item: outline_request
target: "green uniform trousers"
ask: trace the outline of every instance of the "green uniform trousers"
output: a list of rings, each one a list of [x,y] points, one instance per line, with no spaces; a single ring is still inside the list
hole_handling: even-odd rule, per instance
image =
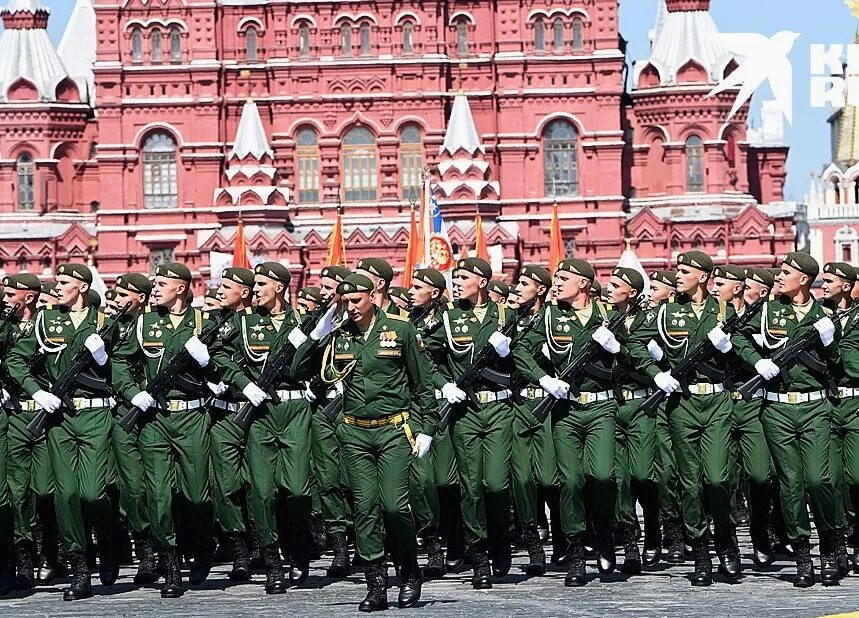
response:
[[[668,426],[668,419],[665,408],[665,402],[658,408],[654,427],[656,447],[654,474],[655,480],[658,486],[658,495],[660,516],[663,521],[679,521],[681,512],[676,460]]]
[[[588,506],[592,508],[593,520],[609,522],[613,518],[617,489],[614,472],[615,456],[615,418],[617,407],[615,400],[587,404],[560,402],[555,405],[552,417],[552,430],[557,461],[560,486],[560,513],[563,532],[567,537],[585,532],[586,527],[586,490]]]
[[[409,503],[409,460],[411,456],[411,447],[402,427],[398,428],[392,425],[371,429],[365,429],[343,423],[337,427],[336,432],[354,501],[354,520],[357,554],[369,563],[379,563],[384,559],[386,532],[396,548],[405,555],[416,552],[416,530]]]
[[[116,424],[116,417],[111,436],[112,455],[115,463],[116,481],[119,491],[119,500],[120,506],[128,521],[130,529],[136,533],[145,533],[149,528],[148,516],[146,506],[146,492],[141,454],[138,442],[139,429],[129,433]]]
[[[767,401],[763,408],[762,421],[779,485],[783,516],[788,537],[792,542],[810,539],[810,525],[806,503],[806,493],[810,498],[810,503],[818,531],[828,531],[837,526],[837,503],[841,496],[836,496],[835,480],[832,473],[832,463],[830,457],[830,404],[827,400],[794,404]]]
[[[765,543],[765,519],[770,510],[771,492],[770,481],[773,475],[772,463],[761,420],[762,399],[757,399],[747,402],[741,399],[734,399],[733,403],[729,466],[734,470],[743,470],[748,478],[749,484],[748,495],[750,519],[750,532],[754,544]],[[735,475],[735,482],[739,481],[739,475]]]
[[[176,488],[186,501],[187,515],[201,538],[209,533],[213,519],[209,482],[210,419],[207,413],[199,410],[173,412],[158,410],[145,416],[140,431],[139,441],[145,481],[147,507],[152,536],[159,551],[174,549],[176,545],[176,536],[173,518],[173,493]]]
[[[7,442],[7,476],[14,516],[14,539],[16,543],[34,541],[33,531],[36,525],[37,503],[45,503],[50,500],[52,512],[55,488],[52,469],[45,435],[35,439],[26,428],[35,416],[36,412],[15,411],[8,417]]]
[[[247,480],[245,459],[246,449],[244,431],[230,419],[235,414],[212,407],[211,414],[213,422],[210,432],[210,455],[212,479],[212,495],[215,514],[221,529],[228,533],[244,533],[246,528],[243,507],[245,503]]]
[[[9,421],[7,414],[4,410],[0,409],[0,542],[7,543],[13,540],[14,520],[11,495],[8,482],[8,443],[7,436]]]
[[[450,433],[449,428],[442,434],[437,434],[433,442],[431,450],[432,456],[434,477],[436,487],[444,487],[457,485],[459,481],[455,452],[453,442],[449,437]]]
[[[411,458],[409,470],[410,474],[409,487],[410,504],[419,536],[424,537],[437,535],[439,527],[439,504],[435,481],[433,458],[432,448],[423,459]]]
[[[47,442],[55,484],[54,502],[60,536],[68,552],[81,552],[85,550],[87,538],[84,522],[85,515],[97,531],[107,531],[111,529],[113,512],[107,491],[110,469],[111,432],[114,422],[110,409],[104,407],[77,410],[72,414],[65,414],[59,422],[48,429]]]
[[[859,397],[843,398],[831,405],[831,430],[832,440],[830,445],[833,473],[836,480],[836,490],[843,500],[838,502],[837,513],[839,526],[845,525],[845,515],[849,514],[855,529],[859,510]]]
[[[507,525],[509,514],[509,503],[508,496],[513,410],[508,400],[477,405],[469,405],[454,418],[450,428],[460,478],[462,516],[467,544],[472,545],[487,541],[487,525]]]
[[[288,528],[295,539],[309,531],[311,507],[310,482],[311,438],[311,409],[305,400],[292,400],[274,404],[266,404],[252,424],[248,433],[246,457],[250,481],[251,496],[248,503],[261,546],[265,547],[278,541],[277,509],[280,490],[285,492],[288,522]]]
[[[727,392],[707,395],[693,395],[687,398],[675,395],[670,397],[666,407],[672,444],[674,448],[680,482],[683,519],[688,537],[693,541],[705,537],[708,531],[708,514],[716,526],[731,526],[731,494],[733,487],[733,478],[729,465],[728,443],[730,438],[732,405]]]
[[[313,468],[316,480],[322,518],[329,534],[344,533],[350,520],[349,510],[344,493],[344,473],[341,458],[340,445],[335,434],[335,425],[324,416],[320,410],[313,410],[311,419],[312,449]]]
[[[647,515],[656,515],[658,510],[658,496],[654,482],[654,463],[656,456],[656,439],[655,418],[650,417],[639,408],[644,399],[635,399],[627,401],[618,407],[615,425],[615,473],[618,489],[615,514],[616,523],[629,526],[637,526],[638,522],[635,505],[637,495],[640,499]]]
[[[539,490],[543,490],[542,495],[546,496],[556,482],[557,466],[551,428],[551,421],[548,416],[543,423],[539,423],[533,414],[533,410],[541,399],[530,399],[516,406],[513,422],[511,460],[512,496],[519,520],[523,528],[536,527],[538,522],[538,510],[541,506],[538,502]]]

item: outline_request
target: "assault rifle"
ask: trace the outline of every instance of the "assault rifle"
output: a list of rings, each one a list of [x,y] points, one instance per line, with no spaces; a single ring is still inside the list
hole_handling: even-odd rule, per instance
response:
[[[699,365],[705,361],[713,354],[714,349],[709,339],[698,343],[696,347],[683,358],[671,372],[672,376],[679,381],[685,393],[688,394],[688,378],[693,375]],[[722,328],[725,333],[730,334],[740,328],[747,323],[760,311],[767,299],[766,297],[761,297],[747,307],[743,314],[736,313],[724,321]],[[642,403],[641,408],[648,415],[654,414],[657,408],[667,395],[663,390],[658,389]]]
[[[90,352],[84,345],[75,355],[67,367],[57,378],[52,385],[49,392],[61,400],[64,406],[73,411],[75,406],[68,394],[74,384],[78,383],[84,371],[93,359]],[[96,333],[109,345],[113,333],[118,327],[122,319],[130,309],[132,303],[126,303],[113,317],[110,322],[106,323]],[[49,413],[41,408],[26,428],[34,438],[38,438],[44,433]]]

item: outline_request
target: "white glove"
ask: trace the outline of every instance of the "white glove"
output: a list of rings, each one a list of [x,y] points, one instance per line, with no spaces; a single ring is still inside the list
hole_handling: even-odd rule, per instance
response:
[[[207,347],[197,336],[193,336],[186,342],[184,347],[201,368],[207,366],[210,360],[210,355]]]
[[[662,349],[655,340],[651,339],[647,345],[647,349],[650,357],[653,361],[657,362],[661,361],[664,355],[664,351]]]
[[[542,388],[549,394],[558,399],[565,399],[568,394],[570,386],[567,382],[551,376],[547,375],[540,378],[539,383]]]
[[[779,366],[769,359],[761,359],[755,363],[754,367],[758,374],[766,380],[769,380],[775,377],[779,374],[780,370]]]
[[[304,391],[304,397],[308,402],[313,403],[317,400],[316,394],[313,391],[308,385]]]
[[[336,324],[337,304],[333,304],[326,312],[313,329],[309,337],[315,341],[318,341],[326,336],[335,330]]]
[[[654,376],[654,381],[657,387],[665,393],[670,394],[680,391],[681,387],[680,383],[668,372],[661,372]]]
[[[210,390],[215,396],[219,396],[225,393],[228,387],[223,381],[216,384],[207,381],[207,385]]]
[[[99,366],[103,366],[107,363],[108,357],[103,339],[95,332],[87,337],[84,343],[85,347],[89,350],[94,360]]]
[[[412,454],[418,458],[422,458],[426,456],[430,449],[433,439],[432,437],[419,432],[415,437],[415,443],[412,450]]]
[[[155,405],[155,400],[147,391],[141,391],[131,398],[131,404],[143,412],[145,412],[151,407]]]
[[[461,403],[467,399],[467,394],[454,383],[452,382],[444,384],[441,390],[443,397],[451,404]]]
[[[307,336],[302,332],[300,328],[296,327],[290,331],[287,338],[292,345],[296,350],[307,340]]]
[[[510,345],[512,340],[498,331],[495,331],[489,338],[488,342],[492,345],[499,357],[503,358],[509,355],[510,351]]]
[[[60,407],[62,403],[60,399],[51,393],[43,390],[40,390],[33,394],[33,399],[39,407],[50,413],[56,412]]]
[[[765,345],[766,341],[764,336],[760,333],[753,333],[752,338],[758,347],[762,348],[766,347]]]
[[[254,406],[259,406],[269,396],[253,382],[249,382],[242,392],[244,395]]]
[[[592,339],[600,345],[603,349],[612,354],[617,354],[620,350],[620,344],[613,333],[606,326],[600,326],[592,335]]]
[[[818,331],[821,341],[825,347],[829,346],[834,341],[835,325],[829,317],[824,317],[813,324],[814,328]]]
[[[708,337],[714,347],[722,353],[726,353],[732,349],[732,343],[729,335],[723,331],[722,327],[718,326],[708,332]]]

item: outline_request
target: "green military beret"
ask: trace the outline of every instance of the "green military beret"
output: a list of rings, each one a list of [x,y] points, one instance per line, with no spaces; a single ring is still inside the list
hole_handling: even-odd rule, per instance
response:
[[[560,262],[557,269],[558,272],[566,271],[583,277],[593,282],[595,278],[595,272],[593,266],[585,260],[573,258],[569,258]]]
[[[640,293],[643,292],[645,285],[644,277],[639,272],[634,269],[623,267],[617,267],[612,272],[612,276],[616,276],[635,289]]]
[[[283,265],[278,262],[273,262],[269,261],[257,265],[254,271],[255,274],[262,275],[281,282],[287,285],[291,282],[291,275],[288,269]]]
[[[209,288],[205,291],[204,296],[204,298],[211,299],[217,299],[218,292],[218,288]]]
[[[469,257],[459,259],[456,264],[456,270],[464,270],[471,273],[476,274],[487,279],[491,279],[492,273],[491,265],[484,259],[476,257]]]
[[[44,294],[56,296],[56,282],[46,282],[41,284],[40,293]]]
[[[116,299],[117,293],[115,288],[111,288],[106,291],[104,297],[106,302],[107,301],[112,301]]]
[[[325,267],[321,271],[321,277],[333,279],[339,283],[346,279],[352,272],[347,268],[339,265],[330,265]]]
[[[359,260],[356,266],[356,270],[362,270],[380,278],[389,283],[393,280],[393,270],[390,264],[383,259],[370,257]]]
[[[94,290],[90,289],[88,292],[88,300],[90,305],[95,306],[101,306],[102,302],[101,296]]]
[[[781,268],[777,267],[770,267],[766,269],[766,270],[772,274],[774,278],[776,278],[781,275]]]
[[[742,267],[734,265],[722,265],[714,267],[713,272],[714,277],[720,277],[729,280],[743,282],[746,278],[746,269]]]
[[[824,265],[823,273],[831,274],[847,281],[855,283],[857,279],[857,270],[852,266],[844,262],[830,262]]]
[[[312,286],[308,286],[303,288],[298,291],[297,298],[312,301],[318,303],[324,302],[320,294],[320,288]]]
[[[538,283],[547,287],[551,287],[551,276],[546,268],[538,265],[530,264],[525,264],[520,271],[519,276],[528,278]]]
[[[712,273],[714,266],[711,257],[702,251],[688,251],[678,255],[677,260],[678,266],[683,265],[689,266],[708,273]]]
[[[772,273],[767,268],[746,268],[746,279],[754,281],[758,284],[770,289],[774,286],[775,279]]]
[[[816,278],[820,271],[818,262],[809,254],[801,252],[790,252],[785,258],[783,263],[796,269],[812,278]]]
[[[336,291],[338,295],[343,295],[353,293],[371,293],[375,288],[373,282],[366,276],[356,273],[348,276],[338,285]]]
[[[16,290],[41,291],[42,285],[37,276],[29,273],[18,273],[20,274],[6,276],[3,280],[3,285]]]
[[[600,283],[596,278],[591,283],[589,291],[592,296],[596,296],[598,297],[602,295],[602,287]]]
[[[651,277],[652,281],[658,282],[670,287],[675,288],[677,287],[676,273],[673,271],[662,270],[658,271],[655,271]]]
[[[491,280],[488,285],[488,291],[496,293],[506,298],[510,294],[510,289],[509,285],[502,281],[498,280]]]
[[[89,284],[92,284],[92,273],[86,265],[77,263],[66,263],[58,266],[56,274],[69,276]]]
[[[128,273],[118,277],[116,281],[116,287],[125,289],[132,292],[146,294],[147,296],[151,293],[152,287],[152,283],[147,276],[140,273]]]
[[[398,298],[405,301],[407,303],[411,303],[411,298],[408,289],[403,287],[396,286],[389,289],[389,296]]]
[[[254,283],[254,274],[250,269],[231,267],[223,270],[222,275],[222,279],[232,281],[246,287],[253,287]]]
[[[447,287],[447,282],[445,276],[438,270],[431,268],[424,268],[416,271],[413,276],[413,279],[421,281],[440,290],[445,290]]]
[[[190,283],[192,280],[192,276],[190,271],[186,265],[178,263],[166,263],[156,267],[155,274],[157,276],[181,280]]]

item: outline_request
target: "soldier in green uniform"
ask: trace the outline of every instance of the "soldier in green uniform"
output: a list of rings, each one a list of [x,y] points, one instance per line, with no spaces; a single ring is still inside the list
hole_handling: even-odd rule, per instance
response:
[[[420,599],[422,578],[417,562],[417,549],[415,529],[408,502],[409,482],[408,468],[410,455],[424,457],[430,450],[435,423],[435,409],[425,356],[420,353],[414,327],[406,319],[379,310],[372,301],[374,283],[367,277],[355,274],[346,278],[337,288],[350,319],[337,330],[324,352],[322,361],[327,379],[344,382],[343,423],[338,425],[337,434],[355,501],[355,523],[358,552],[366,562],[367,596],[358,607],[362,612],[387,609],[384,572],[385,531],[394,538],[401,565],[399,607],[411,607]],[[314,329],[309,341],[297,351],[292,370],[298,379],[307,379],[319,364],[317,342],[335,330],[337,323],[336,308],[332,307]]]
[[[212,324],[203,312],[189,306],[189,292],[192,276],[186,265],[168,262],[156,268],[152,298],[155,303],[138,316],[133,337],[120,346],[115,358],[114,389],[128,402],[142,411],[138,441],[142,459],[151,534],[166,563],[165,583],[161,591],[162,598],[178,598],[184,594],[176,549],[173,494],[176,489],[183,499],[184,517],[193,522],[194,548],[189,580],[192,585],[201,584],[208,576],[211,567],[213,510],[209,482],[210,419],[205,407],[206,382],[219,383],[208,348],[197,336]],[[168,390],[156,401],[145,389],[154,376],[184,348],[190,356],[186,370],[175,377]]]
[[[401,311],[407,312],[410,310],[411,302],[408,289],[403,287],[395,286],[390,288],[389,293],[389,298],[391,299],[392,305]]]
[[[11,379],[36,402],[39,407],[54,415],[47,430],[47,444],[55,485],[54,503],[60,535],[67,550],[74,574],[71,585],[64,593],[64,600],[77,600],[92,596],[89,570],[84,553],[87,543],[85,516],[95,529],[98,538],[100,579],[103,585],[111,586],[116,580],[120,571],[111,551],[112,509],[107,490],[110,459],[111,404],[107,387],[111,377],[111,363],[105,343],[96,332],[103,321],[103,316],[89,304],[88,290],[92,280],[92,272],[83,264],[62,264],[57,269],[58,306],[49,305],[38,314],[33,329],[16,343],[8,357],[8,368]],[[85,371],[93,379],[73,385],[64,402],[48,391],[46,386],[58,378],[78,352],[86,349],[92,360]]]
[[[311,410],[302,385],[285,374],[274,388],[275,401],[266,401],[270,394],[261,390],[255,381],[263,371],[268,358],[279,353],[285,345],[296,349],[307,339],[298,326],[298,313],[285,301],[291,278],[288,268],[277,262],[266,262],[256,266],[253,290],[255,310],[239,315],[238,333],[230,339],[226,354],[215,357],[223,372],[224,382],[234,387],[256,407],[248,434],[246,455],[251,493],[248,502],[267,566],[266,594],[280,594],[285,592],[287,584],[278,547],[278,519],[279,494],[285,493],[291,561],[289,582],[296,586],[304,582],[309,573],[310,511]]]
[[[296,305],[302,310],[308,313],[315,310],[323,301],[322,296],[320,293],[320,288],[315,286],[307,286],[298,290]]]
[[[755,339],[759,348],[771,354],[810,329],[817,330],[817,340],[811,351],[819,363],[799,362],[790,367],[777,368],[780,379],[767,381],[762,418],[764,430],[780,487],[781,502],[788,536],[796,553],[797,573],[793,586],[806,587],[813,585],[815,577],[809,549],[810,528],[806,499],[808,495],[821,543],[821,578],[824,585],[837,583],[838,571],[835,562],[835,536],[838,502],[830,452],[830,425],[831,411],[826,388],[831,368],[837,368],[840,361],[835,325],[811,293],[811,287],[820,270],[817,262],[807,254],[795,252],[785,257],[778,280],[779,299],[768,302],[763,309]],[[770,361],[755,349],[742,358],[754,366],[762,359]]]
[[[210,430],[212,478],[212,493],[215,513],[219,526],[227,536],[234,564],[227,577],[232,581],[239,582],[251,580],[247,532],[245,522],[247,475],[245,460],[246,442],[244,432],[231,419],[245,400],[240,391],[229,387],[223,382],[208,385],[215,396],[210,402],[212,425]],[[233,319],[222,326],[219,335],[217,347],[232,351],[232,344],[240,334],[240,319],[252,304],[254,273],[246,268],[226,268],[222,273],[222,282],[217,294],[220,307],[217,311],[227,311],[233,313]],[[222,356],[214,354],[216,365]]]
[[[358,261],[355,269],[355,273],[364,275],[370,279],[374,285],[374,303],[384,311],[406,317],[408,316],[408,312],[401,309],[393,303],[389,295],[390,284],[393,279],[393,269],[387,261],[379,258],[364,258]]]
[[[491,280],[488,286],[488,295],[490,300],[500,305],[506,304],[507,298],[509,295],[510,289],[509,285],[502,281],[498,280]]]
[[[218,311],[221,307],[219,296],[218,298],[219,288],[210,288],[204,293],[202,311],[207,312]]]
[[[57,297],[56,292],[56,282],[45,282],[41,284],[39,300],[38,298],[37,308],[41,309],[48,305],[56,304]]]

